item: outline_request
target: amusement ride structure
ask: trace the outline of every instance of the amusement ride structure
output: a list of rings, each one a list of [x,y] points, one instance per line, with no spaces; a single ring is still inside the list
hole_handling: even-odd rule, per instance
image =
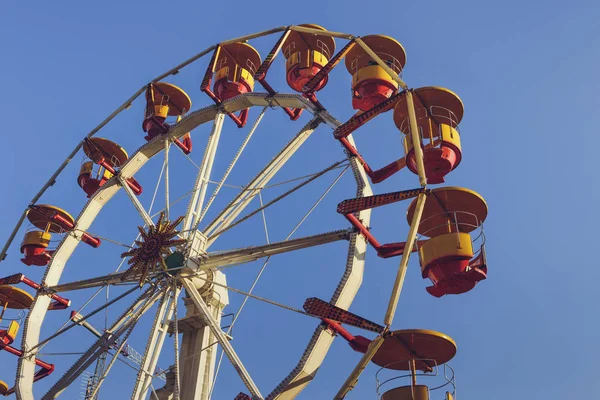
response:
[[[376,391],[383,400],[455,399],[456,395],[454,372],[448,364],[458,350],[454,341],[446,334],[424,329],[391,329],[411,253],[418,255],[423,278],[432,282],[425,290],[434,297],[466,293],[487,276],[483,228],[488,205],[476,191],[460,187],[436,186],[462,162],[459,126],[464,113],[461,99],[449,89],[433,86],[410,89],[401,77],[407,59],[401,43],[384,35],[357,36],[329,31],[312,23],[278,28],[216,44],[146,84],[89,134],[78,145],[29,204],[0,254],[0,260],[18,263],[15,254],[6,255],[19,232],[23,238],[19,248],[23,265],[30,266],[27,275],[45,271],[36,281],[20,273],[0,278],[0,349],[18,358],[16,374],[2,369],[0,393],[24,400],[55,398],[84,376],[84,399],[96,399],[117,359],[135,364],[138,376],[131,384],[131,399],[211,399],[217,362],[217,344],[230,361],[246,388],[236,399],[294,399],[318,376],[317,372],[337,335],[363,356],[333,398],[342,400],[353,389],[365,367],[371,362],[379,366]],[[236,351],[231,331],[221,324],[232,291],[312,318],[318,323],[296,366],[268,393],[259,388]],[[328,172],[344,167],[353,173],[356,190],[337,206],[341,230],[256,245],[214,251],[210,248],[222,234],[285,198]],[[228,286],[224,269],[294,251],[301,258],[301,250],[340,241],[349,243],[345,268],[330,300],[308,297],[301,310]],[[123,270],[102,272],[85,279],[69,279],[70,259],[78,246],[88,246],[88,252],[99,252],[112,242],[88,230],[102,209],[121,190],[140,216],[136,240],[121,254]],[[210,221],[204,220],[267,111],[282,112],[293,121],[309,117],[287,143]],[[330,141],[344,159],[316,173],[300,171],[301,183],[264,204],[260,193],[320,125],[331,131]],[[347,311],[361,284],[368,245],[383,259],[397,257],[400,261],[382,325]],[[403,139],[404,151],[383,167],[361,155],[351,134],[375,118],[392,119]],[[199,154],[192,142],[194,130],[204,124],[212,124],[184,214],[175,214],[169,191],[169,158]],[[75,218],[59,206],[38,202],[79,151],[84,157],[78,176],[66,177],[81,188],[81,195],[87,202]],[[96,136],[115,117],[140,98],[144,103],[139,149],[129,154],[114,140]],[[334,78],[329,74],[342,60],[351,77],[351,104],[356,113],[344,123],[333,117],[316,95]],[[405,241],[381,244],[370,222],[372,209],[407,200],[408,233]],[[195,110],[186,91],[165,80],[207,55],[210,59],[199,88],[214,104]],[[164,158],[165,208],[153,214],[139,201],[148,184],[138,173],[152,158]],[[234,131],[247,125],[250,129],[220,180],[215,181],[212,173],[224,123],[229,119]],[[65,369],[49,362],[41,350],[63,336],[74,333],[92,342]],[[67,299],[79,291],[110,287],[126,288],[92,311]],[[418,184],[390,193],[374,193],[374,186],[404,169],[418,177]],[[128,341],[135,326],[149,309],[155,311],[143,353],[137,353]],[[285,59],[285,79],[295,94],[283,94],[269,84],[267,76],[282,72],[270,68],[280,53]],[[101,328],[91,323],[92,317],[121,303],[118,316]],[[168,336],[173,345],[174,364],[163,370],[157,366]],[[271,34],[273,47],[263,60],[250,41]],[[252,124],[248,123],[253,106],[263,109]],[[253,200],[261,205],[250,213],[242,214]],[[356,329],[371,332],[371,339],[350,332]],[[178,303],[184,301],[186,315],[178,315]],[[30,227],[21,232],[26,219]]]

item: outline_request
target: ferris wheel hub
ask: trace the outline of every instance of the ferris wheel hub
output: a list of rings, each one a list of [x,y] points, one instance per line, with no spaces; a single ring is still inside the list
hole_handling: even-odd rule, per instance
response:
[[[122,253],[120,257],[131,257],[128,261],[130,268],[122,275],[121,279],[124,280],[134,274],[141,273],[140,284],[143,284],[147,274],[161,267],[166,268],[165,259],[171,252],[169,248],[187,243],[186,239],[174,239],[180,233],[174,229],[183,221],[183,215],[172,222],[166,220],[164,212],[161,212],[157,224],[150,227],[146,231],[142,227],[138,227],[142,240],[136,240],[137,247],[129,251]]]

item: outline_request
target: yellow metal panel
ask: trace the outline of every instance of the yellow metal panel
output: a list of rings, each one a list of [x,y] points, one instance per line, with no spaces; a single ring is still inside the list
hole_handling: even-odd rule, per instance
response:
[[[450,143],[456,147],[461,150],[460,136],[457,130],[449,125],[444,124],[440,124],[440,128],[441,132],[442,140],[444,142]]]
[[[296,52],[292,54],[291,55],[286,61],[286,71],[287,71],[297,64],[299,64],[301,59],[301,52]]]
[[[220,80],[224,78],[228,78],[229,73],[229,69],[228,67],[224,67],[217,70],[214,80],[216,81]]]
[[[255,82],[252,74],[249,70],[242,68],[241,71],[240,75],[240,79],[244,81],[249,85],[251,90],[253,90]]]
[[[16,321],[11,321],[7,331],[7,336],[11,338],[13,340],[15,339],[18,333],[20,327],[18,322]]]
[[[44,247],[48,247],[51,238],[51,234],[47,232],[41,231],[28,231],[25,235],[21,245],[34,245]]]
[[[427,386],[423,385],[418,385],[414,386],[405,386],[392,389],[386,392],[382,395],[381,400],[429,400],[429,390]]]
[[[303,65],[310,67],[313,63],[323,67],[328,63],[328,59],[323,53],[313,50],[308,53],[309,55],[309,60],[312,59],[312,63],[309,62],[308,65]],[[293,53],[286,61],[286,71],[288,71],[294,66],[298,64],[302,61],[302,53],[298,51]]]
[[[382,80],[391,84],[398,89],[398,84],[389,76],[381,66],[377,65],[370,65],[360,69],[353,75],[352,82],[352,88],[356,87],[360,82],[371,79],[375,79]]]
[[[244,68],[236,68],[234,76],[230,77],[228,72],[230,71],[229,67],[225,67],[218,70],[215,75],[215,81],[222,79],[227,79],[233,82],[239,82],[243,80],[250,86],[251,90],[253,90],[255,83],[254,79],[251,72]]]
[[[79,175],[87,175],[92,173],[94,163],[91,161],[87,161],[89,162],[84,162],[81,166],[80,170]]]
[[[444,142],[454,145],[460,152],[461,148],[460,133],[454,128],[449,125],[443,124],[439,124],[440,129],[439,132],[433,132],[432,137],[426,138],[431,142],[426,145],[426,148],[435,147],[439,147]],[[412,135],[405,135],[403,141],[403,145],[406,156],[413,148]],[[419,129],[419,136],[422,143],[423,141],[423,135],[421,129]],[[433,139],[433,142],[430,140]]]
[[[156,105],[154,106],[155,112],[155,116],[162,118],[166,118],[169,112],[169,106],[167,105]]]
[[[113,177],[113,174],[107,170],[105,169],[103,169],[103,178],[107,180]]]
[[[471,258],[473,255],[473,248],[470,234],[461,232],[457,233],[449,233],[437,236],[430,239],[419,249],[419,254],[422,268],[434,261],[446,257],[450,257]]]
[[[0,380],[0,395],[6,395],[6,394],[8,391],[9,387],[5,382]]]

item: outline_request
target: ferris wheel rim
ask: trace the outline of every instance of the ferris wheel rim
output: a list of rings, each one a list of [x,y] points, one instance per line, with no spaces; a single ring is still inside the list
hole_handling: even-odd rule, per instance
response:
[[[100,211],[118,191],[123,186],[118,182],[132,177],[142,168],[144,164],[162,151],[165,145],[165,140],[171,140],[181,137],[186,133],[203,124],[215,119],[221,110],[235,112],[245,108],[260,106],[268,107],[291,105],[308,110],[315,116],[314,121],[324,122],[335,129],[339,123],[324,110],[318,110],[308,101],[300,95],[290,94],[272,96],[267,94],[253,92],[241,95],[224,102],[221,106],[209,106],[193,112],[187,115],[170,129],[165,135],[150,141],[136,150],[123,166],[120,171],[119,177],[114,177],[92,195],[75,220],[75,231],[85,231],[93,222]],[[56,252],[45,272],[43,280],[44,286],[54,279],[56,285],[62,274],[65,266],[72,253],[80,242],[80,235],[75,234],[65,236],[57,247]],[[31,343],[38,341],[47,307],[42,304],[49,301],[49,297],[41,293],[37,293],[30,312],[25,321],[23,328],[22,345],[24,349],[31,348]],[[33,373],[35,354],[30,354],[28,358],[19,359],[17,371],[17,397],[21,399],[33,399],[32,378],[28,388],[23,370],[28,367]],[[369,182],[364,175],[359,179],[362,167],[354,161],[353,168],[358,188],[358,196],[369,194],[363,193],[365,188],[370,192]],[[315,342],[317,337],[325,333],[323,327],[318,326],[311,339],[311,343]],[[357,238],[355,233],[349,245],[349,254],[354,251]],[[339,297],[346,288],[339,285],[334,293],[333,298]],[[52,279],[47,279],[55,273],[58,267],[58,276]],[[39,319],[36,325],[31,325],[30,320]],[[64,259],[61,255],[60,250],[66,251]],[[364,219],[368,219],[367,210]],[[91,217],[86,216],[91,210]],[[352,303],[355,293],[349,303]],[[32,332],[36,337],[32,338]],[[360,274],[362,280],[362,270]]]

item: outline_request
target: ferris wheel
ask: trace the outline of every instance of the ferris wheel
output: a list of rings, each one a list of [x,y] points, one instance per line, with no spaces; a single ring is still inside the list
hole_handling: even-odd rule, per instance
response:
[[[294,399],[318,376],[318,371],[337,335],[363,356],[345,382],[338,382],[337,400],[344,398],[352,389],[369,361],[381,367],[377,380],[381,399],[455,399],[454,371],[447,365],[456,352],[456,343],[446,334],[424,329],[391,330],[411,253],[418,253],[423,278],[432,281],[426,292],[436,297],[466,293],[487,276],[483,223],[488,210],[483,196],[466,188],[437,186],[462,160],[459,124],[463,116],[463,103],[453,91],[435,86],[410,89],[401,77],[407,57],[399,41],[384,35],[355,36],[326,30],[318,25],[308,24],[273,29],[216,44],[146,84],[85,137],[29,204],[0,254],[0,260],[16,263],[18,250],[25,272],[0,278],[0,353],[17,357],[14,385],[6,369],[0,377],[0,394],[26,399],[54,399],[84,380],[82,399],[98,399],[107,383],[119,379],[118,364],[125,363],[135,372],[122,398],[211,399],[219,366],[217,348],[229,361],[245,388],[235,399]],[[240,353],[233,328],[248,299],[291,313],[301,314],[312,330],[296,364],[271,388],[260,387]],[[269,261],[292,254],[310,274],[320,273],[313,258],[318,250],[344,266],[320,299],[307,290],[302,303],[291,304],[255,293],[255,288]],[[376,323],[348,311],[361,285],[369,245],[382,258],[401,258],[383,324]],[[352,134],[376,118],[393,120],[397,130],[379,135],[402,135],[404,150],[381,166],[360,153]],[[378,227],[370,224],[372,208],[384,214],[386,205],[406,201],[408,235],[404,241],[382,244],[377,238]],[[344,123],[334,117],[319,92],[336,79],[335,68],[342,60],[351,76],[351,95],[346,97],[356,113]],[[84,206],[73,215],[60,203],[42,201],[46,192],[58,181],[77,186]],[[137,121],[139,149],[128,152],[116,134],[122,113],[137,106],[143,114]],[[202,58],[207,64],[199,90],[172,82]],[[375,185],[402,171],[417,177],[413,186],[379,194]],[[231,284],[244,265],[253,263],[260,267],[244,290]],[[253,43],[257,40],[271,40],[270,49],[264,60]],[[271,83],[282,75],[293,92],[285,95]],[[265,128],[272,133],[257,147],[263,119],[276,121]],[[301,226],[317,210],[324,210],[305,235]],[[313,142],[315,151],[297,162],[293,156]],[[343,197],[334,208],[323,209],[333,191]],[[227,310],[233,294],[244,298],[236,312]],[[373,340],[350,332],[345,326],[376,333]],[[397,387],[398,377],[384,374],[404,370],[408,383]],[[279,54],[285,59],[285,72],[271,68]],[[316,197],[300,196],[309,185],[322,191]],[[76,174],[68,166],[78,155],[83,159]],[[192,106],[192,99],[201,94],[207,103],[198,108]],[[47,360],[60,352],[71,357],[57,362]],[[440,382],[427,386],[416,381],[431,378]],[[273,231],[284,232],[280,240],[269,240]],[[301,285],[289,280],[288,284],[302,295]],[[20,246],[12,243],[19,233],[23,238]]]

